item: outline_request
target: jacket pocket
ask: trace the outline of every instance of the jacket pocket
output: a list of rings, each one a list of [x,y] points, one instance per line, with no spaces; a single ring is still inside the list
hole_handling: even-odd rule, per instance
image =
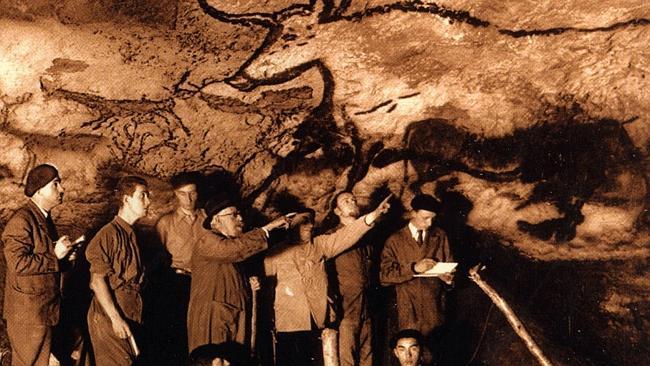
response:
[[[58,288],[57,276],[49,275],[15,276],[15,285],[14,287],[16,291],[27,294],[35,294],[56,293]]]

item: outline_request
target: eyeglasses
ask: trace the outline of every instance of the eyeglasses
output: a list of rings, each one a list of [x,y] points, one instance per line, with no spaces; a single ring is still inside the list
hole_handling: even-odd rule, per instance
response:
[[[235,212],[221,214],[213,215],[216,216],[220,217],[223,216],[239,216],[241,215],[239,211],[233,211]]]

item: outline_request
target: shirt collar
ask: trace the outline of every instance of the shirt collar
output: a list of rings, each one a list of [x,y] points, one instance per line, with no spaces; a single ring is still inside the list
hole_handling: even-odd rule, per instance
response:
[[[45,218],[48,218],[49,214],[49,212],[48,212],[40,206],[32,199],[30,197],[30,201],[41,211]]]
[[[123,219],[117,215],[116,215],[113,220],[115,223],[126,231],[128,232],[132,232],[133,230],[132,226]]]
[[[408,227],[412,237],[417,241],[418,237],[418,229],[410,222],[409,221]],[[422,240],[426,240],[425,239],[427,235],[427,231],[425,230],[423,230],[422,236]]]
[[[199,209],[196,209],[192,212],[186,210],[180,207],[178,207],[176,211],[180,216],[192,216],[196,217],[198,215],[199,211]]]

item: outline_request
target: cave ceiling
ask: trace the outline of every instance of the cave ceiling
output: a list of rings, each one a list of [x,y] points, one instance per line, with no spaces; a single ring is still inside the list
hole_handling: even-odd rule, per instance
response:
[[[3,150],[1,190],[8,196],[19,196],[26,171],[36,163],[49,161],[61,168],[71,205],[94,204],[97,189],[111,169],[163,179],[183,170],[232,172],[244,198],[264,212],[273,212],[272,200],[281,192],[297,196],[324,215],[329,209],[329,201],[336,190],[352,189],[366,205],[379,189],[390,189],[406,205],[415,192],[457,193],[467,202],[466,221],[473,229],[498,236],[501,242],[534,259],[588,260],[648,257],[648,154],[650,146],[650,77],[650,5],[645,1],[386,1],[80,1],[0,1],[0,139]],[[21,202],[17,197],[3,211],[4,217]],[[168,202],[153,203],[159,213]]]

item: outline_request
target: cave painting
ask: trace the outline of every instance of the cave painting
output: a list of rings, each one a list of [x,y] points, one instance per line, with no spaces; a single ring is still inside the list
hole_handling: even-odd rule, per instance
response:
[[[454,187],[474,204],[467,221],[475,228],[495,232],[526,254],[539,258],[563,258],[598,259],[645,255],[647,238],[643,223],[648,181],[640,154],[648,146],[648,134],[628,136],[629,127],[647,125],[650,98],[638,98],[650,88],[645,72],[650,66],[650,58],[635,56],[650,39],[645,23],[631,20],[584,29],[563,28],[533,31],[502,29],[475,17],[423,1],[395,2],[349,14],[332,2],[314,1],[309,4],[295,4],[270,12],[235,12],[226,2],[198,0],[204,11],[220,21],[265,30],[265,40],[226,82],[243,91],[252,91],[261,86],[280,85],[299,77],[308,70],[318,70],[326,88],[321,107],[341,131],[352,124],[356,149],[361,149],[367,174],[349,182],[362,196],[383,185],[410,180],[403,176],[413,174],[415,181],[411,188],[419,189],[428,181],[454,181]],[[370,167],[378,146],[385,149]]]

